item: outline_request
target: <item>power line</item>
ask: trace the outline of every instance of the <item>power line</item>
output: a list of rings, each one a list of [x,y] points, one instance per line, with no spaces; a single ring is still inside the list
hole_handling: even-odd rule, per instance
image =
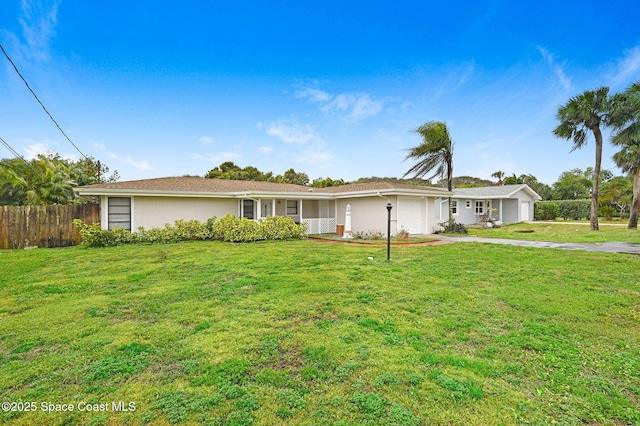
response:
[[[34,97],[51,120],[72,146],[86,159],[88,158],[71,140],[63,130],[44,105],[40,100],[36,94],[32,89],[26,80],[22,75],[15,64],[9,56],[2,45],[0,43],[0,48],[7,59],[11,64],[18,75],[22,80],[28,89]]]
[[[0,143],[6,147],[11,153],[19,159],[23,161],[28,167],[38,175],[40,175],[40,172],[34,168],[32,164],[29,162],[9,145],[1,136],[0,139]]]

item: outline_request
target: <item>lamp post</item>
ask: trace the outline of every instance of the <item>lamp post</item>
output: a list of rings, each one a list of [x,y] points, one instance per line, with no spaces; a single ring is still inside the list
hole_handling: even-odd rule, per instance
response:
[[[390,235],[391,227],[391,215],[392,205],[389,201],[386,206],[388,212],[387,235],[387,260],[390,260],[390,251],[391,233]]]

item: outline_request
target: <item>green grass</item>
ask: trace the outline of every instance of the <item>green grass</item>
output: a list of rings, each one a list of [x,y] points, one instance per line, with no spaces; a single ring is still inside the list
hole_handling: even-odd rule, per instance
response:
[[[514,239],[559,242],[586,243],[625,242],[636,243],[640,244],[640,232],[637,230],[629,230],[624,226],[620,226],[601,224],[598,231],[591,231],[588,222],[580,223],[556,223],[541,222],[537,223],[521,223],[502,226],[499,228],[469,228],[469,235],[481,237]]]
[[[475,244],[393,248],[391,262],[386,261],[386,247],[328,244],[312,240],[238,245],[210,242],[90,249],[84,248],[0,252],[0,400],[38,403],[36,412],[0,412],[0,423],[20,425],[43,424],[62,425],[163,424],[262,425],[285,424],[337,425],[600,424],[607,425],[640,424],[640,258],[635,256]],[[42,412],[41,403],[76,405],[73,412]],[[108,411],[78,411],[79,404],[106,404]],[[112,402],[135,403],[135,411],[113,411]]]

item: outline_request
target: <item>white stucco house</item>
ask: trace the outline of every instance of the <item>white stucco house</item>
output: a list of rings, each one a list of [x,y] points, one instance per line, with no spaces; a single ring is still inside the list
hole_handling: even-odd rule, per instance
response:
[[[179,219],[204,221],[214,216],[219,217],[228,214],[255,220],[275,215],[289,217],[299,223],[307,223],[309,234],[334,233],[338,224],[344,224],[347,204],[351,206],[353,232],[387,232],[387,202],[392,203],[391,220],[391,231],[393,235],[403,228],[412,234],[428,234],[438,229],[438,224],[436,200],[451,195],[446,189],[381,182],[365,183],[323,188],[313,188],[299,185],[265,182],[225,180],[191,177],[168,177],[161,178],[89,185],[75,188],[75,192],[80,196],[99,196],[101,208],[101,226],[105,229],[120,227],[135,231],[141,226],[147,229],[160,227]]]
[[[454,189],[452,199],[453,216],[456,222],[468,225],[481,222],[482,216],[487,214],[498,222],[513,223],[534,220],[534,201],[543,199],[535,191],[525,184],[510,185]],[[436,200],[436,218],[438,222],[443,222],[449,219],[448,197],[441,197]]]

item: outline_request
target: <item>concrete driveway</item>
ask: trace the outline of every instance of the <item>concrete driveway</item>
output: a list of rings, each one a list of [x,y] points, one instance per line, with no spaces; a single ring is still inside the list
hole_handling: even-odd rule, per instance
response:
[[[589,244],[591,243],[563,243],[539,241],[519,240],[491,238],[486,238],[470,236],[454,236],[438,234],[431,236],[445,242],[455,243],[458,242],[475,242],[518,246],[540,248],[555,248],[569,250],[579,250],[595,252],[623,253],[640,255],[640,244],[621,242],[612,242]]]

